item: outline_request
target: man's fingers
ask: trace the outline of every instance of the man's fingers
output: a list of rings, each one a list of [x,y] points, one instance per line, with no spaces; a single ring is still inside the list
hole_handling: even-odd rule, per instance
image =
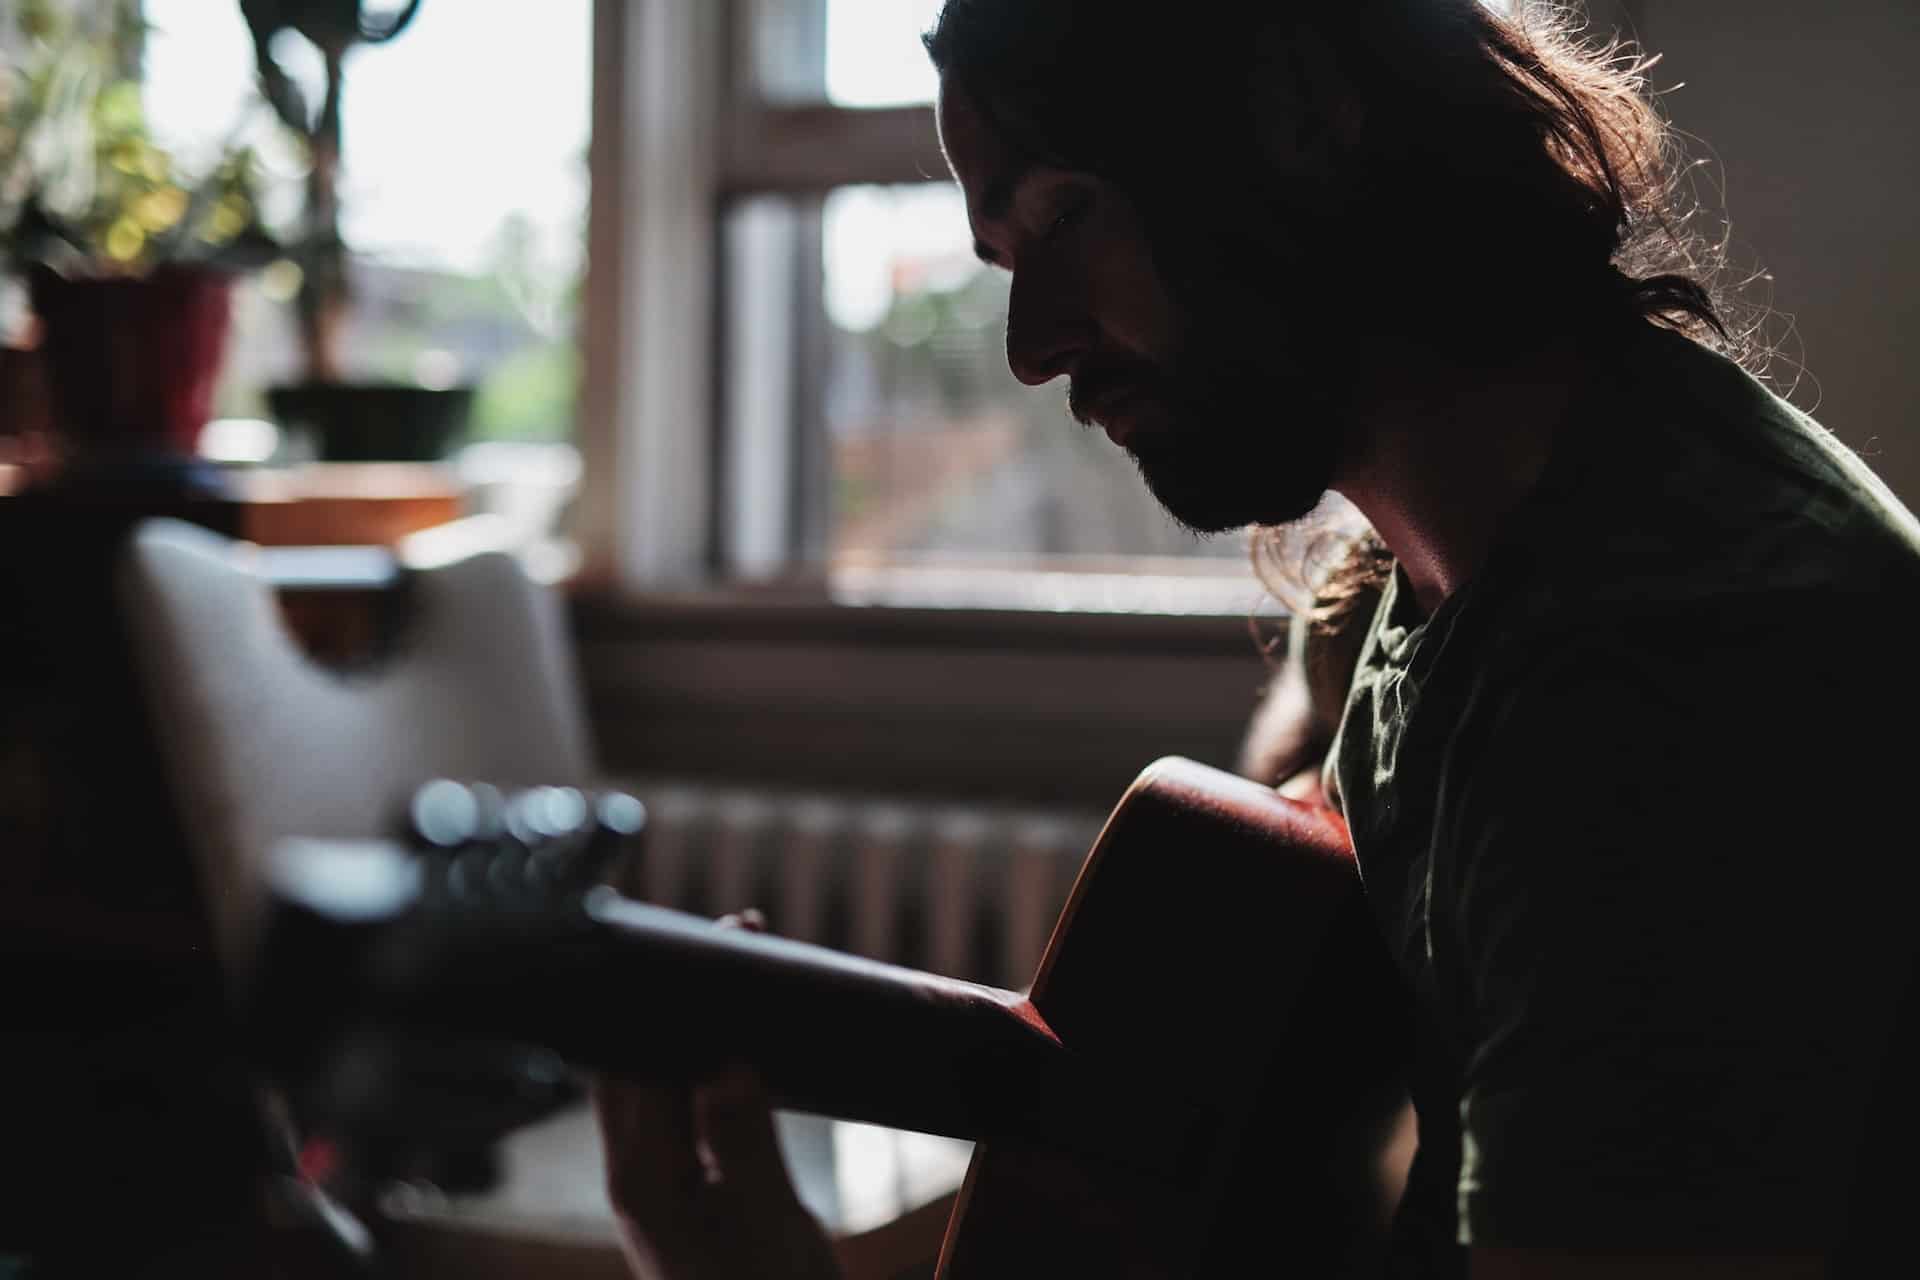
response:
[[[771,1198],[790,1203],[796,1199],[774,1129],[770,1102],[763,1086],[750,1070],[736,1066],[698,1087],[695,1093],[695,1117],[700,1135],[713,1157],[723,1184],[730,1193],[763,1203]]]
[[[674,1216],[709,1178],[697,1141],[692,1094],[685,1086],[634,1083],[604,1078],[593,1083],[592,1096],[606,1154],[609,1192],[617,1209],[637,1219],[651,1221]]]
[[[756,908],[746,908],[739,912],[727,914],[719,918],[717,922],[724,927],[740,928],[750,932],[763,933],[768,931],[764,914]]]

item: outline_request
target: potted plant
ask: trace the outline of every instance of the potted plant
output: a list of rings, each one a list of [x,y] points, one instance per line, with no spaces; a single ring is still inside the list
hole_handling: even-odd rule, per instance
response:
[[[306,139],[310,159],[303,224],[293,255],[303,271],[297,306],[306,367],[302,382],[269,390],[269,403],[282,422],[312,431],[321,458],[340,461],[438,458],[464,429],[473,396],[472,387],[428,387],[403,383],[358,381],[348,378],[342,349],[350,298],[349,254],[340,232],[341,119],[346,55],[355,44],[382,44],[400,34],[414,18],[421,0],[407,0],[383,15],[372,14],[361,0],[239,0],[255,47],[261,87],[283,123]],[[284,31],[296,32],[319,50],[325,69],[324,93],[316,106],[273,56],[272,43]]]
[[[246,148],[228,148],[203,172],[187,172],[148,133],[137,75],[141,24],[136,0],[118,0],[89,11],[37,1],[22,5],[17,20],[15,60],[0,69],[0,248],[7,272],[26,283],[38,323],[40,355],[68,480],[188,486],[209,480],[194,455],[197,438],[208,417],[223,354],[234,274],[271,260],[279,250],[259,221],[254,158]]]

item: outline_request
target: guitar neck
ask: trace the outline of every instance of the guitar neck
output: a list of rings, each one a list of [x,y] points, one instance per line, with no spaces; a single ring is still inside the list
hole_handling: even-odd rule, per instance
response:
[[[478,1038],[543,1046],[593,1071],[645,1078],[694,1078],[734,1062],[754,1068],[782,1107],[968,1139],[1014,1139],[1152,1167],[1177,1167],[1200,1138],[1191,1111],[1176,1105],[1150,1126],[1132,1122],[1119,1143],[1114,1119],[1152,1085],[1071,1053],[1023,995],[869,960],[787,939],[723,927],[712,921],[595,890],[572,910],[529,913],[393,893],[389,912],[342,900],[343,885],[364,893],[370,865],[402,853],[335,847],[327,856],[356,857],[354,876],[314,875],[316,848],[301,850],[302,883],[275,885],[277,907],[262,967],[266,1006],[304,1014],[297,1026],[268,1017],[283,1065],[309,1062],[322,1046],[300,1042],[334,1020],[311,1016],[317,1004],[351,1009],[355,1021],[431,1037]],[[388,864],[381,875],[406,877],[406,868]]]
[[[553,1039],[568,1038],[567,1052],[611,1070],[647,1075],[708,1071],[728,1061],[753,1066],[782,1105],[870,1122],[970,1138],[1045,1130],[1050,1108],[1086,1074],[1028,1002],[1015,993],[877,962],[786,939],[723,928],[705,919],[616,897],[602,890],[586,904],[595,940],[581,956],[614,999],[594,1017],[563,1017],[568,1027],[552,1026]]]

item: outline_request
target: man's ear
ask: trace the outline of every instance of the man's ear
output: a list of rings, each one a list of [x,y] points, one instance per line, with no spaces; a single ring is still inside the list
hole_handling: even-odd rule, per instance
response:
[[[1356,147],[1365,129],[1366,111],[1360,95],[1342,67],[1335,48],[1313,23],[1271,26],[1258,37],[1250,89],[1256,136],[1263,160],[1280,172],[1305,178],[1332,177],[1340,156]]]

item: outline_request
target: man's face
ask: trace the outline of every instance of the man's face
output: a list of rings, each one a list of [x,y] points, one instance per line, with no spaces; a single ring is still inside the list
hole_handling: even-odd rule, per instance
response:
[[[1070,411],[1083,424],[1098,425],[1133,457],[1150,489],[1176,520],[1200,533],[1219,532],[1252,523],[1282,523],[1306,515],[1330,484],[1339,435],[1304,375],[1305,351],[1291,350],[1282,313],[1300,314],[1296,297],[1277,297],[1219,272],[1174,290],[1166,279],[1138,208],[1119,188],[1095,175],[1029,162],[999,137],[970,94],[949,79],[938,100],[942,141],[965,200],[981,258],[1012,273],[1006,352],[1015,377],[1032,386],[1068,376]]]

